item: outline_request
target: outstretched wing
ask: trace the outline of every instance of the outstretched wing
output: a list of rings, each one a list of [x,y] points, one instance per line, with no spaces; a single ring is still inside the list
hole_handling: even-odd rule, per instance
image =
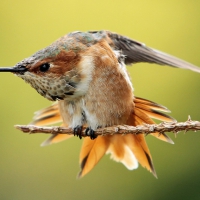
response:
[[[99,38],[100,33],[101,34],[105,37],[108,42],[113,48],[117,50],[121,50],[123,55],[125,55],[125,63],[128,64],[143,62],[153,63],[161,65],[167,65],[180,68],[187,69],[200,73],[200,68],[196,66],[185,61],[170,55],[155,49],[148,47],[144,44],[136,41],[124,36],[108,31],[91,31],[90,33],[94,34],[94,37]]]

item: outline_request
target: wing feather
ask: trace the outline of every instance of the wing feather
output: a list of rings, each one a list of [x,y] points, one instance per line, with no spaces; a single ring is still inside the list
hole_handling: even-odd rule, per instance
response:
[[[144,44],[121,35],[107,31],[106,32],[108,36],[111,40],[113,44],[109,44],[112,46],[114,43],[114,48],[115,48],[122,51],[122,53],[126,56],[125,61],[126,64],[131,64],[135,63],[144,62],[153,63],[161,65],[167,65],[172,67],[176,67],[180,68],[187,69],[200,73],[200,68],[190,63],[176,57],[163,52],[152,48],[148,47]]]

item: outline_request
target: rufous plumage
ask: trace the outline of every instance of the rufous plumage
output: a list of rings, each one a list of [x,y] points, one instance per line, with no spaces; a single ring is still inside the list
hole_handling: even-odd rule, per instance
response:
[[[165,107],[148,100],[134,96],[132,84],[126,69],[126,65],[142,62],[155,63],[161,65],[168,65],[174,67],[189,69],[196,72],[200,72],[200,68],[193,65],[182,60],[154,49],[148,47],[143,44],[128,38],[109,31],[92,31],[88,32],[74,32],[62,37],[50,45],[18,63],[14,68],[0,68],[0,72],[12,72],[24,80],[37,90],[39,94],[52,101],[57,101],[57,103],[36,113],[32,124],[41,125],[48,125],[61,122],[63,126],[71,127],[74,131],[74,134],[81,138],[82,127],[86,127],[86,132],[90,137],[84,138],[79,160],[81,169],[78,177],[82,177],[86,174],[97,164],[104,154],[109,153],[112,159],[123,164],[130,170],[138,168],[138,162],[156,176],[156,173],[153,165],[152,158],[143,134],[133,135],[134,134],[118,135],[95,136],[95,129],[116,125],[129,125],[136,126],[144,123],[149,124],[154,124],[153,118],[163,121],[173,121],[174,119],[163,113],[170,111]],[[62,141],[72,136],[58,134],[52,136],[42,144],[46,145]],[[153,133],[151,135],[161,140],[171,143],[174,143],[165,133]]]

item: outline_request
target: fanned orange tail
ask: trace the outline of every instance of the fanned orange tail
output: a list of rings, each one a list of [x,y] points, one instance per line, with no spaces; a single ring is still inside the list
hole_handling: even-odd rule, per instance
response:
[[[137,134],[139,135],[130,134],[124,135],[126,136],[116,135],[112,136],[112,137],[107,153],[110,153],[112,158],[116,161],[123,163],[129,170],[134,169],[138,167],[138,162],[144,167],[148,169],[156,178],[157,176],[153,164],[150,152],[146,143],[145,139],[144,134]],[[130,125],[134,126],[144,124],[144,123],[149,124],[154,124],[154,121],[150,117],[164,121],[174,121],[174,119],[160,112],[161,111],[169,112],[169,110],[163,106],[162,106],[151,101],[146,100],[141,98],[135,97],[134,101],[135,105],[135,109],[133,113],[131,113],[126,125]],[[163,133],[162,134],[158,133],[154,133],[150,135],[162,140],[173,144],[173,142],[168,136]]]
[[[128,169],[132,170],[138,168],[138,162],[144,167],[148,169],[156,178],[157,176],[153,164],[151,155],[145,140],[144,134],[132,135],[134,134],[128,134],[123,136],[119,135],[114,135],[98,136],[94,141],[89,138],[84,138],[82,147],[81,149],[79,163],[80,161],[81,170],[78,176],[80,178],[82,177],[92,170],[95,165],[100,161],[104,154],[111,154],[111,158],[116,161],[124,164]],[[161,112],[169,112],[169,110],[165,107],[148,100],[137,97],[136,96],[134,100],[135,106],[134,112],[131,113],[129,118],[126,124],[134,126],[144,124],[156,124],[151,118],[157,119],[163,121],[174,121],[174,119]],[[62,122],[57,103],[47,108],[37,112],[32,123],[36,125],[48,125],[60,122]],[[52,135],[52,136],[41,145],[43,146],[59,142],[72,137],[72,136],[61,134]],[[173,142],[166,134],[162,133],[153,133],[149,134],[159,139],[169,143],[173,144]]]

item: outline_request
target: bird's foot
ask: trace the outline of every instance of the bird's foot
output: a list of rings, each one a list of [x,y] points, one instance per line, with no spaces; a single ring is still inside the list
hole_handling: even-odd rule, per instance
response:
[[[94,134],[96,133],[95,132],[92,128],[91,130],[91,127],[87,127],[85,131],[85,133],[88,137],[89,135],[91,139],[93,140],[98,136]]]
[[[83,127],[80,125],[76,126],[73,130],[74,136],[76,136],[80,138],[81,140],[82,138],[82,131]]]

